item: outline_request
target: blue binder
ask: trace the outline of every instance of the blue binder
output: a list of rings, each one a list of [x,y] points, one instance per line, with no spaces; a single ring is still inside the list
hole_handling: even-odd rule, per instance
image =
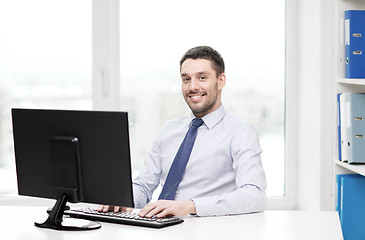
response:
[[[340,94],[339,95],[339,127],[339,131],[340,133],[338,135],[340,143],[339,144],[340,152],[341,156],[338,158],[342,161],[348,162],[348,151],[349,145],[348,147],[347,130],[347,123],[346,118],[347,120],[346,112],[347,114],[346,107],[346,101],[347,95],[352,94],[350,93],[342,93]]]
[[[365,177],[361,175],[355,174],[351,174],[347,175],[337,175],[338,185],[338,200],[339,208],[338,208],[344,239],[351,240],[364,239],[365,235],[365,197]]]
[[[337,130],[338,136],[338,158],[341,162],[342,158],[342,150],[341,152],[342,144],[341,127],[341,110],[340,97],[342,93],[338,93],[340,94],[337,94],[337,103],[338,115],[337,119],[338,132]]]
[[[335,197],[336,211],[338,211],[340,220],[341,222],[341,213],[340,209],[341,205],[341,197],[342,189],[342,185],[341,180],[342,182],[342,176],[344,175],[339,174],[337,175],[336,176],[336,182],[335,193]]]
[[[348,147],[347,132],[347,124],[346,117],[347,119],[346,112],[347,114],[346,107],[346,101],[347,95],[352,94],[350,93],[342,93],[338,94],[338,114],[339,116],[338,120],[338,124],[339,130],[338,128],[339,152],[339,160],[347,162],[348,160],[348,151],[349,145]]]
[[[365,10],[349,10],[345,12],[345,40],[346,74],[346,78],[365,78]]]
[[[365,163],[365,93],[349,93],[345,95],[345,110],[346,118],[345,122],[346,126],[346,137],[348,142],[347,153],[348,163]]]

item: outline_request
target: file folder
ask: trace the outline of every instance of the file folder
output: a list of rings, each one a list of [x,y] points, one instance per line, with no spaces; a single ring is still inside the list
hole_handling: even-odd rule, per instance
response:
[[[349,163],[365,163],[365,93],[349,93],[344,95],[345,99],[345,114],[347,146],[347,157]]]
[[[342,188],[341,190],[342,184],[341,186],[342,176],[344,175],[339,174],[337,175],[336,176],[336,182],[335,193],[335,197],[336,211],[338,211],[340,220],[341,220],[341,213],[340,209],[341,203],[341,198]]]
[[[338,122],[338,139],[338,158],[341,162],[342,158],[342,150],[341,152],[342,145],[341,128],[341,114],[340,99],[341,93],[340,93],[338,94],[337,95],[337,102],[338,114],[337,118]]]
[[[365,16],[365,10],[349,10],[345,12],[345,46],[346,68],[345,66],[346,74],[346,78],[365,78]]]
[[[339,132],[338,136],[339,140],[339,160],[344,161],[348,161],[348,145],[347,132],[346,113],[346,96],[352,93],[342,93],[338,95],[339,101],[339,108],[338,112],[339,116]]]
[[[355,239],[364,239],[365,235],[365,229],[364,225],[365,221],[365,177],[361,175],[357,174],[350,174],[344,175],[335,176],[339,182],[338,187],[339,194],[338,192],[339,199],[340,198],[338,202],[339,206],[339,212],[340,220],[343,232],[344,238],[348,240]]]

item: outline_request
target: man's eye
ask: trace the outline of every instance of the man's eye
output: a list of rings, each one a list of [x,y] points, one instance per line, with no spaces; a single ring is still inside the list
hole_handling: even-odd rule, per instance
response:
[[[186,82],[190,80],[190,78],[183,78],[182,81],[185,82]]]
[[[201,81],[202,80],[205,80],[207,78],[204,76],[200,76]]]

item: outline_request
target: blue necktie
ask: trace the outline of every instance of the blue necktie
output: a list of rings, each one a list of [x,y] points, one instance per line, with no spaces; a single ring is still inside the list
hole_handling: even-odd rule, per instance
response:
[[[197,129],[203,124],[203,120],[196,118],[192,120],[192,124],[187,133],[177,153],[171,166],[163,188],[159,197],[159,199],[174,200],[177,188],[182,178],[186,168],[187,163],[190,157],[191,152],[196,138],[197,133]]]

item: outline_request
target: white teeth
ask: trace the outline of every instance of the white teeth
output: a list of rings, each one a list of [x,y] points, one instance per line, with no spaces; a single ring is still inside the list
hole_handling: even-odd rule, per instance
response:
[[[199,96],[192,96],[191,98],[195,99],[201,97]]]

